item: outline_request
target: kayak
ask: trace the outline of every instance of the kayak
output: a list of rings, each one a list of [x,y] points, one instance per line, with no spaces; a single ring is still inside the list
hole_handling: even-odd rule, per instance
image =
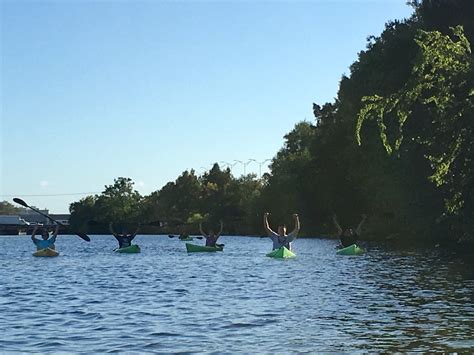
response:
[[[42,249],[38,250],[32,254],[33,256],[40,257],[55,257],[59,255],[59,254],[60,253],[55,250],[48,248],[44,248],[46,249]]]
[[[343,255],[361,255],[366,252],[365,251],[364,249],[360,247],[355,244],[353,244],[349,246],[338,250],[336,253],[336,254]]]
[[[191,237],[187,237],[185,238],[179,238],[179,240],[184,241],[191,241],[195,238]]]
[[[118,249],[115,250],[115,252],[120,253],[140,253],[140,247],[137,245],[131,245],[131,246]]]
[[[204,246],[196,245],[190,243],[186,243],[186,248],[187,252],[210,252],[223,251],[224,245],[218,245],[215,247]]]
[[[267,257],[280,258],[289,258],[296,257],[296,254],[291,251],[285,247],[281,247],[281,248],[273,250],[273,251],[266,254]]]

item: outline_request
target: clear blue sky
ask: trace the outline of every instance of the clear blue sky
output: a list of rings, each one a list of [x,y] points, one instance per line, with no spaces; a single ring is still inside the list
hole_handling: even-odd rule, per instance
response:
[[[1,5],[1,151],[0,200],[11,200],[10,194],[24,198],[27,202],[57,213],[67,212],[69,204],[83,196],[26,196],[101,191],[118,176],[131,177],[142,194],[148,194],[174,179],[184,170],[193,168],[200,173],[214,162],[253,159],[261,161],[273,157],[283,144],[283,137],[300,119],[312,120],[312,103],[332,102],[336,95],[340,79],[365,45],[367,36],[380,34],[388,20],[407,18],[412,13],[405,0],[341,1],[87,1],[3,1]],[[244,170],[239,163],[233,170],[238,177]],[[258,172],[258,166],[252,163],[247,168],[248,172]]]

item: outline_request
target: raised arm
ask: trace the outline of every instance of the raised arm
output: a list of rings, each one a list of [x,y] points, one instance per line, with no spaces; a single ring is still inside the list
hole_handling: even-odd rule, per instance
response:
[[[36,240],[35,236],[38,228],[40,226],[36,225],[35,226],[32,232],[31,238],[34,243]]]
[[[299,232],[300,228],[300,223],[299,219],[298,214],[293,214],[294,221],[295,225],[294,229],[290,234],[295,237],[296,237]]]
[[[221,219],[220,224],[220,229],[216,236],[217,238],[220,237],[221,234],[223,230],[223,222]]]
[[[208,235],[203,231],[202,226],[202,222],[200,222],[199,225],[199,230],[202,235],[207,239]]]
[[[263,218],[263,220],[264,228],[266,232],[269,236],[277,234],[270,228],[268,221],[268,217],[270,213],[266,212],[265,211]]]
[[[357,227],[355,231],[356,234],[360,236],[361,234],[361,229],[363,224],[367,218],[366,214],[362,215],[362,219],[358,226]]]
[[[338,222],[336,214],[334,214],[332,218],[335,228],[336,228],[338,236],[339,235],[341,235],[343,231]]]
[[[56,238],[58,234],[60,226],[58,225],[57,224],[53,234],[52,238]]]
[[[131,235],[130,240],[133,240],[138,233],[140,228],[140,225],[137,225],[137,227],[133,234]]]
[[[58,236],[59,228],[61,226],[57,225],[56,226],[55,230],[53,234],[49,240],[51,241],[52,245],[51,244],[50,248],[55,249],[54,243],[56,242],[57,234]]]
[[[117,237],[117,233],[114,231],[113,226],[113,222],[110,222],[109,225],[109,230],[113,236]]]

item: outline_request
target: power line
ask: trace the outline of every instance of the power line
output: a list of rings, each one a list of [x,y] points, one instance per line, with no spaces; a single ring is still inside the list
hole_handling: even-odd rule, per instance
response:
[[[17,196],[26,197],[43,197],[60,196],[64,196],[83,195],[97,194],[102,193],[97,191],[95,192],[87,192],[69,193],[49,194],[25,194],[5,195],[0,195],[0,197],[19,197]]]

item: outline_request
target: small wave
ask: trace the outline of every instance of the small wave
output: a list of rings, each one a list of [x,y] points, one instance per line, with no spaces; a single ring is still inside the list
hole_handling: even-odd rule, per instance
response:
[[[149,336],[163,337],[167,337],[182,336],[179,333],[163,332],[156,332],[149,334]]]

